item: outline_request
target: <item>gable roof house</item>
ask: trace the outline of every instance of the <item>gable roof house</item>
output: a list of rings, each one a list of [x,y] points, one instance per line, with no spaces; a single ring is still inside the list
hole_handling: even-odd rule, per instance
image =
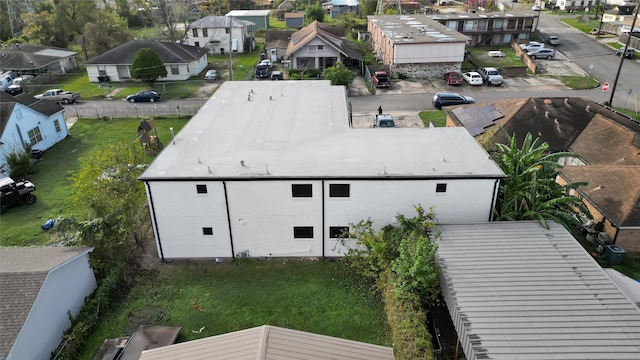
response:
[[[439,77],[444,73],[450,71],[459,71],[464,60],[465,48],[469,41],[468,37],[453,29],[447,27],[424,15],[407,15],[401,16],[389,15],[381,16],[367,16],[368,31],[371,35],[371,43],[374,54],[379,61],[388,66],[392,74],[403,73],[412,78],[426,78]]]
[[[569,182],[588,182],[588,185],[572,191],[573,195],[581,197],[593,216],[595,224],[601,224],[602,230],[608,234],[614,244],[621,246],[629,253],[640,253],[640,180],[637,175],[640,171],[640,124],[587,99],[577,98],[527,98],[495,101],[490,104],[481,104],[462,106],[448,111],[447,126],[464,126],[482,143],[493,144],[506,142],[506,134],[515,134],[519,142],[529,133],[547,143],[551,152],[569,151],[579,155],[580,159],[561,159],[564,166],[557,181],[562,184]],[[492,120],[485,117],[487,107],[491,107],[503,115]]]
[[[332,19],[336,18],[341,14],[345,13],[350,12],[354,14],[358,14],[359,10],[360,0],[331,0],[322,4],[323,9],[325,9]]]
[[[320,360],[324,359],[343,360],[394,360],[393,348],[290,329],[267,325],[257,327],[172,345],[145,351],[141,355],[140,360],[184,359],[195,360],[203,360],[210,359],[212,354],[216,354],[215,358],[219,360],[246,359],[297,359]]]
[[[20,248],[0,248],[0,358],[11,360],[34,359],[48,359],[59,344],[65,330],[71,326],[68,313],[77,316],[87,296],[91,294],[96,287],[96,279],[89,263],[89,254],[94,248],[80,247],[42,247],[32,248],[22,247]]]
[[[236,256],[303,257],[343,256],[345,249],[339,241],[340,234],[352,224],[368,218],[379,228],[394,221],[397,214],[415,215],[414,205],[433,206],[440,223],[489,221],[496,187],[504,174],[464,128],[405,128],[355,129],[350,127],[347,90],[344,86],[332,86],[328,80],[286,81],[241,81],[225,82],[139,178],[145,182],[159,257],[163,259],[232,257]]]
[[[274,63],[279,60],[285,57],[291,35],[293,34],[293,31],[279,30],[267,30],[265,37],[265,52],[270,60]]]
[[[290,11],[295,9],[295,1],[293,0],[284,0],[277,8],[281,10],[285,10]]]
[[[353,42],[346,40],[344,36],[345,32],[344,28],[334,27],[328,25],[315,21],[298,31],[292,34],[288,46],[285,56],[290,61],[292,69],[316,69],[320,70],[333,66],[339,62],[343,63],[347,66],[353,65],[363,70],[362,64],[363,60],[362,55]]]
[[[301,28],[304,26],[305,14],[304,12],[288,12],[284,14],[285,26],[288,28]]]
[[[76,57],[77,53],[66,49],[36,44],[24,43],[0,47],[0,65],[3,71],[13,71],[19,74],[34,74],[53,73],[64,74],[68,71],[76,70],[78,66]]]
[[[255,24],[249,21],[225,16],[207,16],[190,24],[187,33],[187,40],[189,45],[201,48],[206,48],[209,53],[219,53],[223,54],[230,51],[242,53],[252,51],[255,47]]]
[[[64,107],[54,102],[36,99],[26,93],[22,93],[14,97],[4,92],[0,92],[0,176],[8,176],[10,172],[6,162],[6,156],[17,151],[25,151],[27,143],[35,150],[44,151],[66,138],[68,131],[64,116]]]
[[[131,66],[138,51],[144,48],[149,48],[156,52],[165,65],[167,72],[167,77],[159,79],[163,81],[183,81],[203,71],[208,66],[206,50],[198,47],[169,42],[164,42],[156,40],[136,39],[130,41],[93,58],[84,63],[91,82],[100,82],[105,81],[118,82],[135,81],[131,77],[130,72]]]

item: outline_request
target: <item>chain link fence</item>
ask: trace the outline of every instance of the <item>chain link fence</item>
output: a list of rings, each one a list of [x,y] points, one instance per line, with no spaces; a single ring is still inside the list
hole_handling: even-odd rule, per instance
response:
[[[177,105],[160,104],[156,103],[151,104],[147,103],[143,104],[129,103],[125,101],[105,102],[101,104],[92,106],[83,106],[71,105],[65,106],[66,117],[108,119],[109,118],[136,117],[180,116],[192,116],[196,114],[204,104],[205,100],[201,103]]]

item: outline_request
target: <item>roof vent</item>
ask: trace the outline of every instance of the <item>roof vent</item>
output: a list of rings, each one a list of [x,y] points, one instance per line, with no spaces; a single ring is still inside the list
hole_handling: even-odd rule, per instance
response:
[[[241,159],[240,164],[242,167],[246,167],[244,160],[242,160]]]

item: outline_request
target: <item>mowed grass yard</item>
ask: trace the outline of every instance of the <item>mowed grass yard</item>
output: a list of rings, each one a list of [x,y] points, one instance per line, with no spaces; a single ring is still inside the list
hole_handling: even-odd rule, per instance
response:
[[[289,260],[280,259],[250,260],[243,259],[219,264],[209,261],[162,264],[155,270],[141,277],[139,283],[121,303],[108,313],[100,314],[100,324],[95,332],[87,339],[82,359],[91,359],[104,339],[131,335],[139,325],[162,325],[182,327],[177,342],[193,340],[263,325],[271,325],[392,347],[390,334],[381,300],[371,295],[369,288],[360,277],[350,272],[346,264],[339,261]]]

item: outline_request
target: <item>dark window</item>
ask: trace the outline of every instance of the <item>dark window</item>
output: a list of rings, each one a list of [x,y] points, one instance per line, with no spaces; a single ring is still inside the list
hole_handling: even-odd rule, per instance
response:
[[[198,195],[199,194],[206,194],[208,192],[207,189],[207,185],[203,185],[199,184],[197,185],[196,186]]]
[[[349,228],[348,226],[331,226],[329,230],[329,234],[330,238],[339,238],[344,237],[348,234]]]
[[[28,131],[29,141],[30,139],[30,145],[33,145],[41,141],[42,141],[42,136],[39,127],[36,127],[31,130]]]
[[[319,50],[323,50],[323,45],[318,45],[317,48]]]
[[[179,66],[176,64],[172,64],[171,66],[170,64],[171,71],[171,75],[179,75]]]
[[[192,28],[193,37],[198,37],[198,30],[194,28],[193,30]]]
[[[312,197],[312,184],[292,184],[292,196],[295,197]]]
[[[194,44],[195,47],[200,47],[200,43],[197,41],[195,41]]]
[[[209,236],[213,235],[213,228],[211,227],[202,227],[203,235],[207,236],[208,234]]]
[[[301,226],[297,227],[294,227],[293,232],[294,230],[294,238],[313,238],[313,227],[311,226]]]
[[[350,184],[330,184],[330,197],[350,197]]]
[[[208,37],[208,29],[205,28],[203,29],[202,30],[203,37]]]
[[[438,183],[436,186],[436,192],[446,192],[447,188],[447,184],[445,183]]]
[[[61,130],[60,124],[58,119],[54,120],[54,125],[56,132],[60,132]]]

